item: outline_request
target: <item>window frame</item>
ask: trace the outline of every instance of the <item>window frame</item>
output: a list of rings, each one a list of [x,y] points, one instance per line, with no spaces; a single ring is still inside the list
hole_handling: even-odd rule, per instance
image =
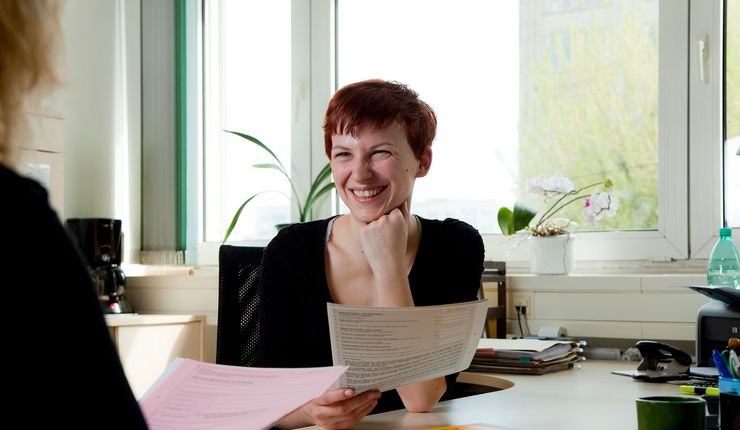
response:
[[[690,177],[689,194],[691,201],[689,216],[691,220],[690,230],[691,258],[696,259],[708,259],[712,248],[718,239],[718,231],[723,223],[723,169],[722,165],[723,123],[722,83],[724,78],[723,55],[723,1],[711,2],[702,2],[692,1],[691,6],[691,28],[688,40],[690,108],[689,125],[690,132],[689,163],[689,172],[697,172]],[[708,85],[701,82],[699,75],[700,65],[697,42],[701,35],[706,35],[708,42]],[[738,232],[736,228],[732,238],[738,245]]]
[[[722,172],[721,168],[722,116],[722,2],[690,2],[686,0],[661,1],[659,11],[659,45],[660,49],[659,82],[659,183],[658,202],[659,218],[657,230],[636,231],[585,232],[577,234],[576,258],[580,267],[603,268],[629,267],[638,271],[645,269],[702,266],[717,237],[717,231],[722,222]],[[292,123],[292,157],[291,171],[300,193],[308,188],[309,180],[327,160],[323,150],[323,132],[321,127],[324,109],[335,89],[335,49],[337,0],[291,0],[293,36],[292,95],[296,113]],[[529,258],[529,248],[523,237],[508,237],[498,234],[484,234],[487,260],[506,260],[513,267],[527,267]],[[709,42],[709,86],[698,81],[698,60],[694,43],[698,34],[707,34]],[[200,264],[217,264],[218,243],[206,243],[201,240],[198,248]],[[332,200],[316,210],[319,217],[328,216],[336,206],[336,195]],[[266,240],[238,242],[245,245],[266,245]],[[710,176],[700,172],[713,172]]]

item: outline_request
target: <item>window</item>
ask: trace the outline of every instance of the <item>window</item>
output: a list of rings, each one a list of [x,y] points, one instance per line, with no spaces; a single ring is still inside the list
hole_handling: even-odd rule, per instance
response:
[[[258,1],[222,0],[218,2],[207,2],[205,42],[206,67],[205,74],[205,135],[203,151],[204,163],[204,237],[207,242],[221,241],[237,209],[250,195],[267,190],[246,206],[230,239],[234,240],[257,239],[270,239],[275,233],[275,225],[290,221],[289,183],[277,171],[253,167],[254,164],[273,162],[267,154],[248,141],[223,131],[230,130],[238,131],[258,138],[272,149],[287,168],[291,165],[291,17],[290,1]]]
[[[542,204],[524,193],[524,182],[531,177],[561,172],[582,186],[610,177],[616,185],[615,192],[621,203],[618,217],[592,227],[584,223],[578,210],[570,214],[577,223],[576,230],[642,231],[658,229],[659,86],[658,47],[653,29],[658,28],[658,2],[613,1],[608,8],[601,5],[572,8],[558,1],[558,14],[550,14],[546,2],[465,0],[453,2],[354,0],[340,0],[337,5],[337,86],[376,76],[408,83],[437,111],[439,127],[430,174],[415,184],[413,211],[431,218],[455,217],[465,220],[487,235],[500,233],[495,216],[500,206],[512,206],[517,197],[527,200],[535,209]],[[408,20],[408,16],[423,8],[424,20]],[[372,31],[382,21],[383,32]],[[445,22],[446,31],[439,31],[439,22]],[[392,6],[394,14],[385,13]]]
[[[610,177],[616,185],[615,192],[621,203],[618,217],[595,226],[587,226],[578,210],[570,213],[578,224],[575,229],[637,230],[657,228],[658,156],[658,48],[644,29],[657,23],[657,2],[637,3],[642,8],[625,13],[627,2],[615,1],[610,8],[597,7],[585,14],[583,8],[564,10],[555,15],[549,14],[543,2],[497,2],[470,0],[452,2],[357,0],[343,0],[338,3],[337,86],[375,76],[409,83],[437,112],[440,128],[434,146],[434,162],[429,175],[416,183],[413,211],[430,218],[453,217],[465,220],[486,234],[500,233],[495,216],[500,206],[512,206],[516,197],[527,199],[533,208],[542,207],[541,202],[526,195],[522,189],[527,178],[561,172],[581,186]],[[415,11],[424,8],[425,20],[407,20]],[[373,32],[378,22],[384,22],[384,32]],[[580,34],[579,43],[573,47],[571,34]],[[447,31],[438,31],[439,22],[449,23]],[[389,16],[386,11],[393,6],[395,13]]]
[[[526,1],[319,0],[314,2],[205,0],[212,18],[206,20],[206,127],[204,147],[205,242],[219,242],[235,210],[245,197],[268,188],[288,193],[284,179],[249,166],[266,161],[257,150],[252,156],[241,152],[241,142],[229,139],[220,129],[233,128],[255,135],[277,150],[281,159],[294,173],[325,162],[320,128],[324,108],[335,88],[357,80],[376,77],[409,83],[436,110],[440,121],[431,174],[416,183],[413,211],[429,218],[458,217],[471,223],[484,234],[488,259],[527,260],[527,248],[497,234],[496,210],[524,195],[523,182],[530,177],[560,171],[579,184],[609,176],[622,203],[618,217],[590,227],[573,215],[579,226],[578,260],[680,260],[692,257],[705,258],[725,210],[728,222],[733,219],[728,201],[740,202],[728,166],[723,177],[690,172],[721,171],[721,111],[720,60],[710,55],[710,84],[697,84],[698,56],[685,42],[708,33],[712,53],[721,52],[722,29],[713,24],[723,12],[715,2],[661,1]],[[274,233],[272,224],[289,219],[288,200],[277,194],[261,196],[249,205],[232,240],[269,239]],[[727,18],[726,92],[739,91],[731,83],[732,66],[734,23],[739,20]],[[729,152],[731,148],[731,118],[739,117],[737,104],[727,105],[725,114]],[[729,16],[739,0],[727,0]],[[725,164],[740,158],[725,156]],[[307,174],[293,179],[308,182]],[[254,28],[269,21],[269,27]]]

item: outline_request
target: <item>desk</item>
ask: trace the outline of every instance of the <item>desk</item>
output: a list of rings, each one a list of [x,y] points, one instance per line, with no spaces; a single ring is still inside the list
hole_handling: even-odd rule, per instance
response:
[[[458,380],[462,382],[477,383],[505,388],[500,391],[442,402],[429,413],[410,413],[404,410],[368,416],[352,428],[361,430],[404,429],[419,430],[430,427],[479,423],[489,425],[492,429],[543,430],[576,429],[622,430],[637,429],[635,398],[652,395],[681,395],[678,386],[672,384],[639,382],[628,377],[609,374],[611,370],[635,369],[637,362],[607,361],[587,361],[582,363],[582,368],[542,375],[485,374],[462,372]]]

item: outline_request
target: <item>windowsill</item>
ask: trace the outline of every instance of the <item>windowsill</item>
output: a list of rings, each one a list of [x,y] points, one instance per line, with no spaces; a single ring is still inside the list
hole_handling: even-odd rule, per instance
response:
[[[124,264],[121,265],[121,270],[126,274],[127,278],[136,277],[163,276],[173,276],[194,275],[196,270],[193,266],[152,265],[136,264]]]
[[[190,266],[170,266],[130,264],[123,265],[122,269],[126,277],[126,289],[145,288],[167,288],[180,289],[217,288],[218,284],[218,267],[214,266],[205,266],[197,268]]]
[[[568,275],[533,275],[526,264],[518,265],[514,263],[507,266],[507,276],[512,279],[512,289],[530,288],[553,290],[588,289],[593,290],[606,289],[633,290],[636,285],[655,286],[703,284],[706,278],[704,265],[688,265],[684,262],[656,263],[641,266],[615,265],[606,266],[587,262],[578,262],[576,271]],[[122,266],[127,279],[127,286],[135,288],[218,288],[218,266],[154,266],[133,264]],[[597,282],[601,278],[606,282]]]
[[[568,275],[549,275],[559,277],[596,276],[602,275],[606,276],[619,275],[635,276],[654,275],[661,275],[665,276],[678,275],[706,275],[706,260],[688,261],[646,262],[624,261],[596,262],[588,261],[576,261],[576,271]],[[507,262],[507,276],[543,276],[531,274],[528,262]]]

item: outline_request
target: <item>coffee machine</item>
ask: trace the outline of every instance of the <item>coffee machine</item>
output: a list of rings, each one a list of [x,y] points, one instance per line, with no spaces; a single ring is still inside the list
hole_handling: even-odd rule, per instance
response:
[[[109,314],[134,313],[133,308],[125,298],[125,286],[126,278],[121,268],[123,235],[121,231],[121,220],[102,218],[70,218],[65,221],[65,226],[85,257],[92,280],[97,289],[98,297],[104,312]]]

